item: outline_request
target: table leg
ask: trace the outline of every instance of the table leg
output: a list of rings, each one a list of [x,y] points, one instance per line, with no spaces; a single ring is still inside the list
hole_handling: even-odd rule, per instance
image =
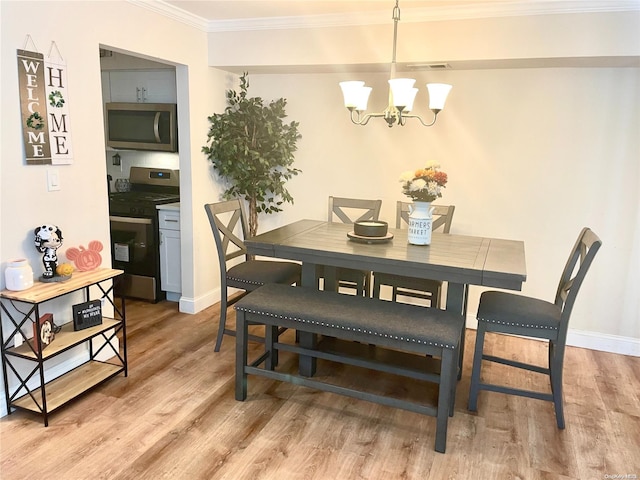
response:
[[[339,288],[337,276],[337,268],[330,266],[324,266],[324,290],[329,291],[334,291],[338,292]]]
[[[464,316],[466,315],[466,307],[468,298],[468,285],[449,282],[447,285],[447,289],[446,310],[451,311]],[[466,319],[465,317],[465,326],[463,330],[460,342],[458,365],[458,380],[460,380],[462,373],[465,341]]]
[[[466,285],[449,282],[447,286],[446,310],[456,312],[454,313],[463,314],[464,310],[464,306],[466,302]]]
[[[318,288],[316,277],[316,265],[309,263],[302,263],[302,276],[301,283],[303,287]],[[299,360],[299,371],[300,375],[310,377],[314,375],[316,371],[316,358],[300,355]],[[315,349],[317,345],[317,335],[304,332],[299,332],[299,338],[300,346],[309,349]]]

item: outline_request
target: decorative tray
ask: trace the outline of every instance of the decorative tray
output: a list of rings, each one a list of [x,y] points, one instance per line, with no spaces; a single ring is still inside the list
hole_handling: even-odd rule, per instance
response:
[[[390,241],[394,236],[391,232],[383,236],[374,237],[370,236],[365,236],[357,235],[352,231],[347,233],[348,238],[353,241],[360,243],[366,243],[370,244],[379,243],[384,243]]]

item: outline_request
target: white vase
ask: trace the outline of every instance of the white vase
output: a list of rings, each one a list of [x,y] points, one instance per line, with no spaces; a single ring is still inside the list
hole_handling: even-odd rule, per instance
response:
[[[25,290],[33,286],[34,281],[33,278],[33,271],[27,259],[17,259],[8,262],[8,265],[5,271],[5,285],[8,290],[17,291]]]
[[[431,202],[416,201],[409,206],[410,213],[409,216],[408,243],[416,245],[430,245],[432,234],[432,215],[433,209],[431,206]]]

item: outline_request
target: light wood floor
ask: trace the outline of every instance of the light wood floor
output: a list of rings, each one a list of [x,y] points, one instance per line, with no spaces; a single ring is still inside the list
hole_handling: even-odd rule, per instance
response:
[[[46,429],[35,415],[18,411],[0,420],[0,476],[2,480],[167,479],[434,479],[577,479],[640,478],[640,359],[569,347],[565,367],[565,408],[567,429],[557,430],[551,403],[481,391],[477,415],[466,411],[474,331],[468,330],[464,376],[458,384],[455,415],[450,419],[446,455],[434,452],[435,418],[250,376],[247,402],[234,401],[234,339],[226,336],[220,353],[213,352],[218,312],[217,305],[197,315],[179,314],[175,304],[128,302],[129,377],[118,377],[53,414]],[[349,376],[350,382],[371,384],[400,396],[420,394],[422,386],[405,381],[357,374],[344,367],[322,364],[321,374],[336,372]],[[505,350],[526,360],[544,360],[547,346],[537,341],[490,336],[488,351]],[[484,378],[500,378],[510,384],[548,388],[542,375],[514,376],[501,366],[485,365]],[[282,354],[281,367],[295,369],[295,359]]]

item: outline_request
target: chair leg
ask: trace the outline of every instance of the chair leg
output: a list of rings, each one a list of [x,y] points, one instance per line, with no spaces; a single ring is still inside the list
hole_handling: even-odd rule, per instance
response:
[[[466,317],[463,323],[463,325],[461,336],[459,344],[459,352],[458,369],[457,380],[461,380],[463,371],[464,361],[465,338],[466,336]]]
[[[477,329],[475,346],[471,380],[469,398],[468,409],[471,411],[477,411],[477,401],[479,389],[481,368],[482,362],[483,351],[485,331],[485,326],[483,322],[479,322]]]
[[[441,287],[438,287],[435,292],[432,292],[432,295],[430,301],[430,307],[433,307],[439,309],[441,308]]]
[[[380,283],[377,279],[375,275],[374,274],[373,283],[373,298],[375,298],[379,299],[380,297],[380,291],[381,287]]]
[[[558,346],[553,342],[549,342],[549,364],[551,387],[556,418],[558,429],[565,429],[565,423],[563,407],[563,352],[558,352]]]
[[[245,368],[248,363],[248,326],[245,320],[245,312],[241,311],[237,313],[236,357],[235,374],[235,399],[239,401],[244,401],[247,396],[247,375]]]
[[[373,274],[369,273],[365,275],[364,282],[364,296],[366,297],[370,297],[371,295],[372,287],[371,283],[372,277],[372,275]]]
[[[223,338],[225,327],[226,329],[226,318],[228,305],[227,304],[227,296],[226,292],[223,292],[220,305],[220,316],[219,325],[216,343],[214,350],[215,352],[219,352]]]

